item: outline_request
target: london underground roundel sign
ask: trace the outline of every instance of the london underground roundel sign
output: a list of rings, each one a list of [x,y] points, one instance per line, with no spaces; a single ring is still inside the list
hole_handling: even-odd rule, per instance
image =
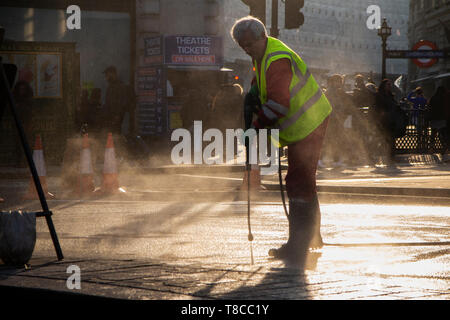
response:
[[[422,50],[436,50],[438,49],[436,45],[433,42],[425,40],[421,40],[415,44],[412,49],[413,51]],[[426,68],[430,67],[436,63],[438,59],[436,58],[420,58],[416,59],[413,59],[413,61],[417,66],[422,68]]]

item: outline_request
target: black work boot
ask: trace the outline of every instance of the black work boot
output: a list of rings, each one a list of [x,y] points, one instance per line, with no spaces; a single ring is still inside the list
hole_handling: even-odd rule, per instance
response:
[[[289,199],[289,215],[288,219],[289,225],[289,235],[288,242],[277,249],[269,249],[269,256],[279,259],[290,259],[305,256],[310,246],[311,241],[314,235],[317,206],[315,201],[306,202],[296,199]]]

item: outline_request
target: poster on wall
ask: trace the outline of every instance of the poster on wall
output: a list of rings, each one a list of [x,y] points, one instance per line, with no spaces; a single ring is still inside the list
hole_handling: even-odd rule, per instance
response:
[[[4,63],[11,63],[16,65],[18,69],[18,74],[17,81],[24,81],[28,83],[32,89],[35,98],[62,98],[62,56],[58,53],[45,53],[31,52],[27,53],[19,52],[0,52],[0,55]]]
[[[18,67],[18,72],[17,81],[23,81],[28,83],[33,91],[33,95],[36,96],[36,87],[37,83],[36,79],[37,75],[36,62],[36,54],[29,54],[10,52],[1,52],[0,54],[3,63],[9,63],[14,64]]]
[[[146,38],[144,40],[144,49],[143,64],[146,65],[162,64],[163,62],[163,39],[160,35],[156,37],[152,37]]]
[[[182,107],[181,105],[177,105],[171,104],[172,105],[168,105],[168,114],[169,130],[172,131],[176,129],[184,127],[183,126],[183,122],[181,114]]]
[[[37,70],[37,97],[54,98],[62,98],[61,75],[61,54],[50,54],[38,54],[36,58]]]

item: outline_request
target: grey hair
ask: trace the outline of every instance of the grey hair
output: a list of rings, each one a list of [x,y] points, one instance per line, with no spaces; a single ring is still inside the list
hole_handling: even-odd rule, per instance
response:
[[[250,31],[254,37],[255,40],[258,40],[262,38],[261,36],[262,32],[267,38],[267,31],[265,25],[257,18],[252,16],[248,16],[240,19],[235,22],[231,29],[230,33],[232,37],[235,42],[239,42],[246,31]]]

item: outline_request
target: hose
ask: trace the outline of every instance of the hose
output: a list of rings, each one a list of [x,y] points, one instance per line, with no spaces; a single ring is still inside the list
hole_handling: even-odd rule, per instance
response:
[[[245,143],[246,149],[246,160],[247,180],[247,212],[248,232],[248,240],[250,243],[251,263],[251,265],[254,265],[253,248],[252,242],[254,238],[252,233],[251,230],[251,222],[250,215],[251,211],[250,204],[250,172],[251,166],[249,162],[249,144],[246,139]]]
[[[282,174],[281,163],[281,156],[282,148],[280,145],[279,149],[278,158],[279,163],[278,170],[279,180],[281,195],[284,211],[287,218],[289,218],[289,214],[287,209],[284,191],[283,188]]]
[[[253,236],[251,230],[250,211],[251,213],[250,206],[250,165],[247,165],[247,188],[247,212],[248,230],[248,239],[250,242],[253,241]]]

